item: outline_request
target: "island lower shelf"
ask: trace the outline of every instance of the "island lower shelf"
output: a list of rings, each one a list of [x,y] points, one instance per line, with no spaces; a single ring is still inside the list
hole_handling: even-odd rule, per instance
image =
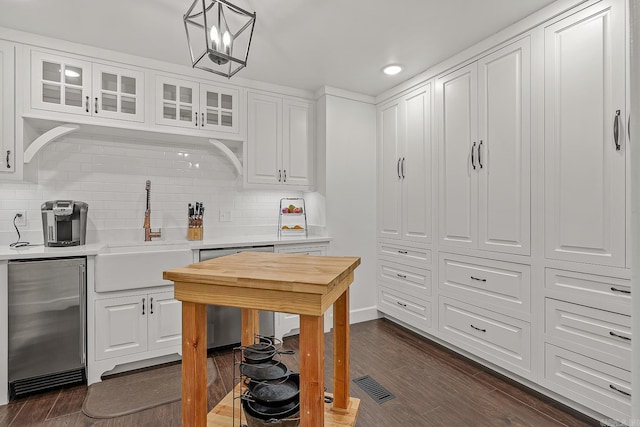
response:
[[[234,427],[239,425],[241,407],[241,403],[239,399],[235,399],[235,408],[234,405],[234,394],[239,397],[240,391],[240,385],[237,385],[235,390],[227,394],[207,415],[207,427]],[[346,412],[336,412],[330,403],[324,403],[324,427],[351,427],[355,426],[356,421],[360,405],[360,399],[352,397],[350,397],[348,407]],[[242,420],[246,425],[246,416],[242,413]],[[234,409],[235,411],[235,420],[236,424],[234,425]],[[333,396],[329,393],[326,393],[327,396]]]

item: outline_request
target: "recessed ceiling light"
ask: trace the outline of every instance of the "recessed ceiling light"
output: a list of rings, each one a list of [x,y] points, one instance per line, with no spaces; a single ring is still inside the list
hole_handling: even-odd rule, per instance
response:
[[[393,65],[389,65],[383,68],[383,72],[388,75],[395,75],[401,72],[402,71],[402,67],[400,65],[394,64]]]

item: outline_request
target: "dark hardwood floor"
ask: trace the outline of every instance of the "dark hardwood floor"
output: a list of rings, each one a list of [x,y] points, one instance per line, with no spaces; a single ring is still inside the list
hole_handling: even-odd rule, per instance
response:
[[[357,423],[358,427],[451,426],[600,426],[598,422],[564,407],[534,392],[528,391],[476,364],[386,320],[382,319],[351,325],[351,378],[369,375],[397,397],[382,404],[377,403],[352,382],[351,395],[361,399],[361,407]],[[16,400],[0,408],[0,427],[39,426],[51,427],[108,426],[179,426],[181,418],[180,401],[127,416],[105,420],[92,419],[84,415],[81,410],[87,387],[79,386]],[[209,389],[209,407],[213,407],[231,389],[233,381],[233,356],[231,350],[213,355],[219,376]],[[331,335],[327,334],[325,354],[326,378],[331,379]],[[297,369],[299,357],[283,355],[283,362],[292,369]],[[297,335],[286,339],[283,347],[297,350],[298,342]],[[332,385],[328,379],[326,385],[330,392]]]

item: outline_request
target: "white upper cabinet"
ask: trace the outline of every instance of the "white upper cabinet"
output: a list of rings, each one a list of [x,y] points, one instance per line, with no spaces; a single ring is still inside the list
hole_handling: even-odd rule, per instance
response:
[[[15,49],[13,45],[0,40],[0,178],[5,173],[13,173],[16,169],[15,161],[16,157],[15,134],[14,130],[15,114],[15,90],[14,75]]]
[[[378,186],[379,190],[378,207],[378,237],[398,239],[428,244],[432,242],[432,115],[433,84],[429,83],[395,100],[378,108],[378,155],[379,161]]]
[[[249,186],[280,188],[308,188],[313,184],[314,168],[314,121],[314,108],[311,102],[290,99],[264,94],[249,92],[248,97],[248,112],[247,143],[245,160],[246,182]]]
[[[218,87],[186,80],[165,76],[156,76],[155,109],[156,124],[173,126],[199,130],[234,133],[239,133],[238,105],[239,97],[238,89]]]
[[[445,245],[528,255],[530,251],[530,109],[530,39],[526,37],[497,51],[438,79],[436,88],[437,92],[440,182],[439,189],[439,240]]]
[[[138,70],[114,67],[71,57],[66,57],[34,50],[31,54],[31,108],[33,109],[140,122],[144,122],[144,73]]]
[[[626,121],[625,104],[625,34],[624,1],[605,0],[572,15],[545,28],[545,245],[547,258],[577,261],[621,267],[625,267],[625,192]]]

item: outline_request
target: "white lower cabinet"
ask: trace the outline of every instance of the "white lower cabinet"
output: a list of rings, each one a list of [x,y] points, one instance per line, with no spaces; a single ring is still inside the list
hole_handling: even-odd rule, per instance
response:
[[[531,374],[531,329],[530,323],[479,307],[446,297],[439,296],[439,333],[447,341],[486,360],[520,375],[526,378]]]
[[[300,324],[299,315],[290,313],[279,312],[275,314],[274,334],[277,339],[282,339],[282,337],[289,334],[293,331],[299,330]],[[276,246],[275,251],[277,253],[302,254],[316,256],[326,256],[328,252],[328,244],[312,245],[305,245],[296,244],[292,245],[284,245]],[[325,315],[325,323],[324,327],[326,332],[331,326],[329,316]]]
[[[390,288],[383,285],[378,285],[378,309],[383,312],[405,323],[424,331],[429,331],[433,327],[431,302],[401,292],[393,288]]]
[[[100,380],[101,375],[118,365],[181,352],[181,326],[182,314],[180,301],[174,299],[173,289],[147,293],[134,291],[121,293],[117,296],[101,297],[105,294],[97,294],[94,303],[94,348],[89,350],[89,360],[87,371],[89,384]]]
[[[631,372],[617,367],[550,344],[545,344],[545,367],[542,385],[566,397],[584,405],[604,415],[623,422],[628,422],[631,415]]]

